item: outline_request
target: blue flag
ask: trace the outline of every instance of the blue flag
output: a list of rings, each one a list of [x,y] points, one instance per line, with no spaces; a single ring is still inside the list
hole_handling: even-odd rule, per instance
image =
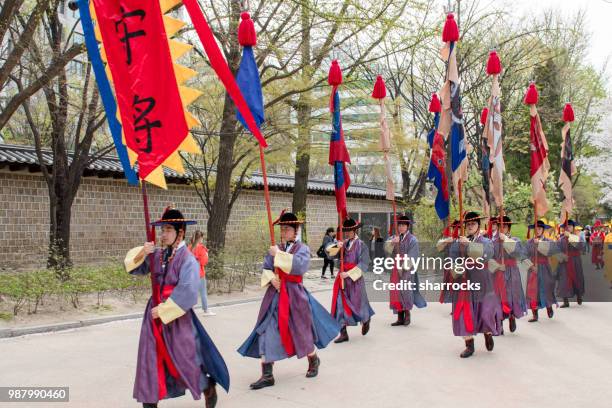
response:
[[[237,74],[236,81],[253,116],[258,127],[264,122],[264,113],[262,89],[257,65],[254,56],[253,49],[250,45],[243,47],[243,56]],[[237,118],[247,130],[248,128],[244,119],[237,109]]]

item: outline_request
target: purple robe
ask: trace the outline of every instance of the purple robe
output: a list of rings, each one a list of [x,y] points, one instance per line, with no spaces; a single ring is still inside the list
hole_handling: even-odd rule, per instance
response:
[[[442,288],[439,299],[440,303],[445,304],[452,303],[454,290],[451,288]],[[452,274],[450,269],[444,269],[443,272],[442,283],[447,284],[451,284],[455,282],[455,280]],[[444,258],[449,257],[449,252],[450,250],[449,245],[446,245],[440,253],[444,254]]]
[[[339,290],[336,298],[331,301],[336,303],[336,312],[334,317],[339,324],[343,326],[347,325],[354,326],[359,322],[365,323],[375,314],[369,303],[366,290],[364,277],[363,275],[354,282],[350,277],[344,280],[344,289]],[[364,275],[367,271],[369,266],[369,250],[366,244],[358,238],[354,238],[349,246],[348,240],[344,240],[344,264],[351,263],[359,267]],[[341,291],[343,291],[348,305],[351,310],[352,316],[346,315],[342,302]],[[339,273],[336,279],[341,279]]]
[[[493,275],[489,270],[485,262],[485,267],[481,269],[475,266],[471,268],[466,267],[463,276],[459,276],[453,281],[461,283],[464,279],[480,285],[480,290],[472,290],[467,292],[469,307],[473,322],[473,331],[468,330],[463,314],[460,314],[458,319],[455,319],[455,312],[461,295],[461,291],[452,291],[453,298],[452,305],[453,314],[452,319],[453,332],[455,336],[470,336],[480,333],[491,333],[495,336],[499,335],[502,330],[502,311],[499,297],[495,292],[493,282]],[[483,253],[482,258],[490,260],[494,253],[493,244],[489,239],[479,234],[471,242],[483,244]],[[467,257],[467,255],[463,255],[464,251],[457,240],[450,244],[449,255],[452,258]]]
[[[419,282],[418,273],[402,269],[398,271],[399,275],[399,283],[406,285],[404,290],[398,290],[399,300],[402,308],[401,311],[410,311],[415,304],[418,308],[424,308],[427,304],[419,290]],[[412,234],[408,232],[402,236],[399,245],[390,243],[395,236],[390,237],[386,244],[386,251],[389,257],[395,258],[399,254],[402,258],[405,255],[414,260],[420,256],[419,243],[416,237]],[[408,289],[408,282],[413,282],[415,290]],[[397,314],[398,310],[390,306],[394,313]],[[389,247],[392,251],[387,251]]]
[[[499,264],[504,264],[504,260],[512,259],[517,265],[506,265],[504,272],[499,270],[495,272],[495,277],[499,274],[503,274],[504,278],[506,293],[506,300],[511,310],[510,314],[519,319],[527,313],[527,305],[521,279],[520,271],[518,267],[518,263],[523,259],[524,251],[520,239],[516,237],[510,237],[508,238],[516,242],[516,246],[512,252],[508,252],[504,247],[502,241],[498,239],[498,236],[494,236],[492,240],[494,247],[494,258]]]
[[[581,242],[570,244],[567,237],[562,235],[557,242],[560,252],[566,254],[569,259],[565,262],[559,262],[557,269],[557,295],[562,298],[583,297],[585,290],[585,284],[581,258],[582,253],[585,243]],[[570,274],[568,268],[569,261],[573,264],[574,279],[570,279]]]
[[[186,313],[167,324],[162,324],[162,334],[169,354],[179,374],[179,378],[172,377],[167,370],[165,376],[167,392],[166,398],[172,398],[184,395],[188,389],[195,400],[201,399],[202,392],[208,388],[211,378],[228,389],[229,385],[229,376],[224,362],[218,351],[204,330],[192,309],[197,303],[200,280],[199,275],[199,263],[183,244],[176,251],[175,255],[164,270],[161,265],[162,249],[157,249],[153,255],[153,274],[163,292],[163,286],[174,285],[170,298]],[[153,299],[149,299],[144,313],[139,342],[138,355],[133,397],[141,403],[157,403],[159,396],[156,344],[153,332],[151,311]],[[149,256],[144,263],[129,273],[136,275],[143,275],[149,272]],[[167,299],[162,297],[162,302]]]
[[[539,262],[535,265],[535,258],[536,246],[534,243],[533,238],[528,241],[524,248],[525,255],[533,262],[536,268],[535,271],[529,271],[527,280],[526,301],[529,308],[533,308],[531,303],[535,304],[537,309],[547,308],[557,304],[555,296],[555,281],[553,277],[551,268],[548,257],[559,252],[558,247],[554,241],[544,237],[540,240],[551,243],[549,254],[546,256],[538,252],[537,259],[546,259],[545,263]],[[532,282],[535,282],[537,291],[533,296],[532,291]]]
[[[332,339],[336,337],[339,331],[339,327],[328,312],[309,293],[302,283],[293,282],[286,280],[286,286],[290,304],[289,329],[297,357],[302,358],[315,350],[315,346],[320,349],[326,347]],[[271,362],[289,358],[281,341],[278,319],[278,311],[279,293],[273,286],[269,284],[261,304],[255,328],[247,339],[238,350],[241,355],[256,358],[262,358],[266,362]],[[303,276],[308,270],[310,262],[310,250],[307,245],[297,241],[289,249],[288,253],[293,255],[290,275]],[[271,255],[267,254],[264,259],[263,269],[274,270],[274,259]],[[279,249],[286,250],[279,244]]]

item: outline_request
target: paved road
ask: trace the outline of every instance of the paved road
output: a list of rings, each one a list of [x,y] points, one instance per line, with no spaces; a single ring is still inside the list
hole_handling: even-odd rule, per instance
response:
[[[219,407],[328,407],[351,405],[381,407],[528,407],[545,406],[568,407],[609,407],[612,400],[610,377],[612,370],[612,303],[586,303],[579,307],[573,304],[570,309],[558,309],[554,319],[544,318],[532,325],[521,319],[516,333],[496,338],[495,352],[486,352],[481,336],[477,340],[477,351],[474,357],[463,361],[457,356],[463,347],[462,340],[452,336],[448,305],[432,304],[426,309],[415,311],[410,327],[392,328],[388,325],[394,320],[384,303],[373,303],[376,313],[370,334],[363,338],[356,328],[349,329],[350,342],[331,346],[320,352],[322,363],[319,376],[313,379],[304,378],[307,361],[294,359],[275,364],[276,387],[251,392],[247,385],[259,376],[259,362],[241,357],[235,350],[251,331],[259,304],[250,303],[217,308],[218,316],[202,318],[225,358],[232,377],[231,394],[220,393]],[[130,320],[68,331],[0,340],[0,385],[43,386],[70,386],[71,403],[29,404],[34,407],[138,407],[131,397],[140,321]],[[185,397],[160,403],[160,407],[202,407],[203,403]],[[330,292],[315,294],[326,306],[329,302]],[[27,405],[0,403],[2,407]]]

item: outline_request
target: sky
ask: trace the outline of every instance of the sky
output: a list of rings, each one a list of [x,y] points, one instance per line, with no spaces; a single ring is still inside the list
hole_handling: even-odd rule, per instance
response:
[[[561,10],[564,16],[568,16],[580,10],[586,11],[587,26],[591,33],[591,41],[588,52],[589,61],[593,64],[596,69],[601,69],[607,58],[610,59],[606,71],[610,80],[612,77],[612,0],[506,0],[520,15],[528,13],[537,13],[549,9],[554,9]],[[608,88],[612,93],[612,79],[608,83]]]

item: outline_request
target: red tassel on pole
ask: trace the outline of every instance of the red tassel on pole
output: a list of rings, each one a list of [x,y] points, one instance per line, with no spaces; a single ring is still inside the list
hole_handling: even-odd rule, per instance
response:
[[[571,104],[570,103],[566,103],[566,104],[563,111],[563,121],[566,122],[573,122],[575,119],[574,112]]]
[[[238,41],[241,46],[256,46],[257,38],[253,20],[252,21],[248,12],[242,12],[241,15],[241,21],[238,30]]]
[[[488,116],[488,112],[489,112],[487,107],[484,107],[482,110],[480,118],[480,122],[482,126],[486,125]]]
[[[433,93],[432,96],[429,106],[429,112],[436,113],[442,112],[441,111],[441,104],[439,99],[436,93]]]
[[[333,60],[331,65],[330,68],[328,78],[328,84],[332,86],[337,86],[341,84],[343,79],[341,70],[339,64],[337,60]]]
[[[443,30],[442,38],[443,42],[455,42],[459,40],[459,32],[457,24],[452,13],[448,13],[446,21]]]
[[[496,52],[497,51],[491,51],[489,57],[487,64],[486,70],[488,75],[496,75],[501,73],[502,69],[500,60]]]
[[[535,85],[536,84],[532,82],[529,86],[525,95],[524,102],[525,104],[529,105],[533,105],[537,104],[539,99],[539,95]]]
[[[376,99],[384,99],[386,96],[386,88],[384,80],[382,76],[378,74],[371,96]]]

